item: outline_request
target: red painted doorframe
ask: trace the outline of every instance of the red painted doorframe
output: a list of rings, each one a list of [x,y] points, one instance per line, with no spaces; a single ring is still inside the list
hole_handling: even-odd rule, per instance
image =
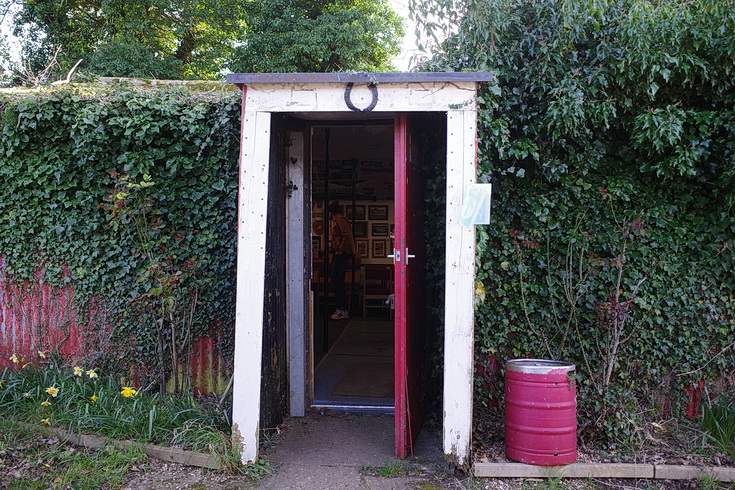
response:
[[[394,159],[395,165],[394,212],[395,316],[395,366],[394,370],[395,398],[395,451],[397,457],[404,458],[413,452],[413,443],[423,422],[424,412],[422,404],[424,372],[422,311],[423,307],[424,253],[425,247],[423,233],[423,180],[418,168],[417,151],[418,138],[412,137],[411,114],[399,113],[394,116]]]
[[[394,349],[395,355],[394,376],[395,390],[395,452],[397,457],[402,458],[406,457],[411,438],[409,422],[409,407],[407,403],[407,365],[406,298],[405,263],[401,261],[402,249],[406,234],[406,172],[408,137],[408,119],[406,114],[396,114],[394,118],[394,169],[395,174],[394,191],[394,230],[395,298]]]

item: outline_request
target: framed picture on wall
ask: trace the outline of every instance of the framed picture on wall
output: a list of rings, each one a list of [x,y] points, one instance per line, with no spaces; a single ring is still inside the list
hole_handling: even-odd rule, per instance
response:
[[[385,258],[387,254],[386,251],[386,240],[380,239],[378,240],[372,240],[372,258]]]
[[[388,205],[369,205],[368,208],[368,220],[388,220]]]
[[[347,205],[346,208],[346,216],[349,220],[353,220],[353,214],[355,220],[365,220],[365,205],[359,205],[351,206]]]
[[[366,221],[356,221],[353,226],[353,236],[356,238],[364,238],[368,236],[367,231],[368,230]]]
[[[360,257],[365,257],[366,259],[369,255],[368,250],[368,240],[366,239],[360,239],[355,241],[357,250]]]
[[[311,249],[312,257],[319,257],[321,254],[321,236],[312,236],[311,238],[312,242]]]
[[[389,236],[389,223],[371,223],[371,232],[372,236],[385,236],[385,237]]]

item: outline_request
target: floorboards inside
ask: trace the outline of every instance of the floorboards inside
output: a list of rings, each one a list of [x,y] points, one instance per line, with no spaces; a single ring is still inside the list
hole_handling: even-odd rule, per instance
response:
[[[393,321],[376,319],[352,318],[347,323],[337,340],[316,367],[314,377],[314,394],[313,407],[326,407],[338,410],[365,411],[385,413],[393,413],[394,405],[394,330]]]

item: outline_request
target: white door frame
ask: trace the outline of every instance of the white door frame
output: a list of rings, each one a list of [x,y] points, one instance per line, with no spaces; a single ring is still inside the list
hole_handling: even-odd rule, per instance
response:
[[[393,112],[443,112],[447,114],[447,142],[446,233],[443,449],[448,462],[467,467],[470,461],[472,414],[475,237],[474,230],[459,224],[465,191],[476,181],[476,82],[490,81],[493,75],[485,73],[396,73],[390,74],[236,74],[228,75],[228,81],[239,85],[243,91],[243,104],[239,177],[236,310],[233,397],[233,443],[239,446],[243,463],[256,461],[258,454],[263,313],[265,246],[271,119],[271,113],[319,113],[326,118],[336,118],[335,113],[354,113],[346,104],[346,83],[356,83],[349,96],[354,107],[365,108],[376,101],[373,111],[392,118]],[[288,282],[290,290],[302,292],[310,265],[305,263],[303,206],[309,197],[304,194],[304,170],[303,139],[299,150],[297,133],[292,133],[290,156],[298,160],[289,176],[297,187],[287,205]],[[305,298],[301,293],[287,297],[290,398],[290,413],[297,417],[305,412],[308,374],[305,356],[307,334]]]

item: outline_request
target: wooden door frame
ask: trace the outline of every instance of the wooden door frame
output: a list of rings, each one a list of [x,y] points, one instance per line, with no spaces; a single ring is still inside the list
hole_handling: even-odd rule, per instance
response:
[[[445,456],[450,463],[466,467],[470,462],[472,407],[475,236],[473,228],[465,228],[459,223],[465,191],[476,181],[476,108],[475,97],[477,81],[492,81],[492,75],[474,73],[412,74],[231,74],[227,79],[242,89],[242,118],[239,178],[235,355],[233,382],[233,441],[240,447],[242,462],[253,462],[258,458],[260,386],[263,314],[262,308],[253,308],[252,304],[263,304],[263,283],[252,278],[263,277],[265,252],[265,232],[271,113],[305,113],[335,119],[342,113],[355,114],[346,104],[346,83],[360,83],[351,90],[351,103],[359,109],[377,101],[373,112],[391,116],[396,112],[445,112],[447,116],[447,147],[445,307],[443,445]],[[299,318],[304,318],[305,302],[297,299],[288,303],[293,315],[289,317],[289,348],[300,349],[301,354],[289,351],[290,382],[301,386],[291,386],[291,415],[300,413],[300,400],[306,401],[306,376],[293,373],[305,368],[304,349],[292,341],[308,334],[308,325],[298,325]],[[304,277],[310,266],[297,258],[288,259],[289,297],[293,287],[303,298],[304,284],[290,282],[292,278]],[[300,215],[298,206],[309,202],[303,186],[293,190],[288,207],[296,206],[289,214],[288,229],[292,217]]]

